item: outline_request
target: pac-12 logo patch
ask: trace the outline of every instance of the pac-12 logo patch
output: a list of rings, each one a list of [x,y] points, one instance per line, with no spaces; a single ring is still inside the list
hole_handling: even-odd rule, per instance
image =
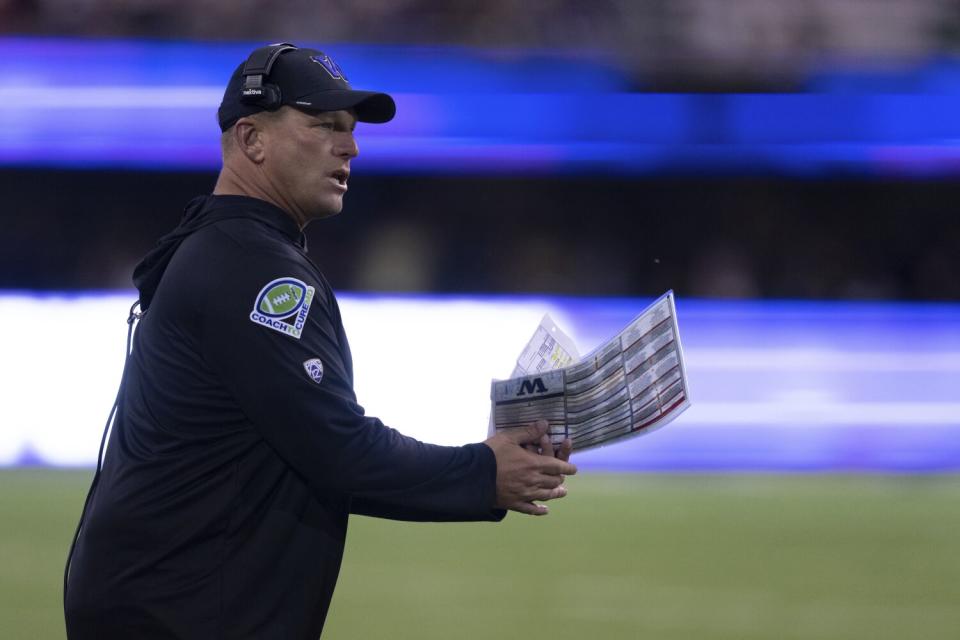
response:
[[[314,288],[295,278],[283,277],[271,281],[260,290],[249,318],[255,323],[275,330],[300,340],[315,292]]]
[[[303,364],[304,368],[309,377],[315,382],[319,384],[322,379],[324,371],[322,361],[318,357],[304,361]]]

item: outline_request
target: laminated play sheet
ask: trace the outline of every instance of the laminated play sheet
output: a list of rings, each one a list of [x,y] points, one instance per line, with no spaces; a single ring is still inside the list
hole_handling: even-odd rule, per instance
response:
[[[583,358],[576,361],[576,346],[546,316],[518,361],[513,378],[492,383],[492,431],[522,427],[538,419],[547,419],[554,444],[570,437],[577,452],[625,438],[649,433],[669,423],[690,406],[687,380],[678,327],[673,292],[669,291],[654,302],[614,337]]]
[[[579,360],[579,354],[573,341],[558,327],[549,314],[545,314],[539,325],[518,359],[515,367],[510,377],[514,378],[535,373],[562,368]]]

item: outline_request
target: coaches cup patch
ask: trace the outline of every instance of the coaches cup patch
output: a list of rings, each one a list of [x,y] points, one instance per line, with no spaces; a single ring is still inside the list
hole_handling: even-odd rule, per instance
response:
[[[253,322],[290,336],[296,339],[300,339],[314,295],[315,290],[297,278],[284,277],[273,280],[263,287],[259,293],[249,318]]]
[[[315,382],[319,384],[321,382],[323,375],[323,365],[321,360],[317,358],[313,358],[305,361],[303,363],[304,368],[309,377]]]

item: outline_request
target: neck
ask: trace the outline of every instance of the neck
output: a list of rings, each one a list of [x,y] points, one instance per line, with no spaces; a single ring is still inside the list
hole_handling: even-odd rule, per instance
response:
[[[285,203],[274,197],[268,190],[261,187],[254,181],[244,179],[233,169],[225,165],[219,175],[213,190],[213,195],[237,195],[251,197],[271,203],[287,213],[297,224],[302,231],[306,225],[307,220],[297,216]]]

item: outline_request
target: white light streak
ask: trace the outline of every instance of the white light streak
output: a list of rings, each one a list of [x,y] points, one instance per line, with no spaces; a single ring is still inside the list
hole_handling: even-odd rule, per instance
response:
[[[61,109],[73,111],[79,109],[132,109],[143,108],[188,109],[200,108],[216,110],[223,96],[223,87],[209,86],[85,86],[78,87],[54,86],[0,86],[0,111],[9,110]]]
[[[506,377],[544,312],[549,312],[564,329],[574,326],[561,306],[533,300],[491,301],[465,299],[391,298],[340,296],[343,315],[353,351],[357,396],[370,414],[412,436],[445,445],[484,440],[489,416],[489,385],[492,377]],[[59,296],[0,295],[0,407],[0,465],[14,464],[28,451],[44,463],[58,465],[93,464],[101,432],[115,393],[123,362],[127,309],[136,296],[132,291],[114,295]],[[889,389],[863,395],[868,374],[879,371],[955,377],[959,367],[957,353],[852,352],[798,349],[787,345],[761,350],[724,347],[690,348],[685,348],[694,394],[692,408],[668,429],[714,430],[742,426],[772,431],[811,428],[840,429],[874,425],[885,429],[960,428],[960,401],[945,391],[913,400],[908,396],[888,398]],[[737,384],[765,389],[755,401],[717,401],[730,395],[702,387],[713,380],[729,384],[730,377],[715,372],[737,372]],[[850,385],[859,384],[856,401],[845,400],[848,390],[820,385],[817,372],[842,372]],[[698,391],[711,402],[697,402]],[[713,373],[697,379],[697,371]]]

